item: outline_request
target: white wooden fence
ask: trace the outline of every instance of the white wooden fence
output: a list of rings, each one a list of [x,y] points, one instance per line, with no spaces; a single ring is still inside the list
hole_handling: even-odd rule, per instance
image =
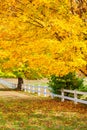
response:
[[[64,89],[60,90],[61,92],[61,94],[60,95],[51,93],[49,90],[50,89],[46,86],[40,86],[42,85],[36,86],[27,84],[23,84],[22,86],[22,90],[24,90],[26,92],[33,93],[37,93],[39,97],[40,96],[46,96],[44,97],[51,96],[52,98],[56,97],[61,98],[61,100],[63,103],[65,99],[74,101],[76,103],[80,102],[79,103],[87,104],[87,100],[85,100],[79,99],[78,95],[85,95],[87,98],[87,92],[82,92],[74,90],[70,90]],[[4,85],[10,88],[15,89],[17,86],[17,84],[8,82],[2,79],[0,79],[0,84]],[[65,93],[69,93],[73,95],[73,97],[66,96]]]
[[[15,89],[17,86],[17,84],[13,83],[7,81],[2,79],[1,77],[0,80],[0,84],[1,84],[9,88]]]
[[[63,103],[65,99],[74,101],[75,105],[76,104],[79,102],[80,103],[87,104],[87,100],[80,99],[79,100],[78,95],[83,95],[87,96],[87,92],[82,92],[74,90],[70,90],[64,89],[60,90],[61,92],[60,96],[59,94],[54,94],[50,92],[48,87],[46,86],[39,86],[41,85],[37,86],[26,84],[25,83],[22,87],[22,91],[23,90],[26,92],[33,93],[37,93],[39,97],[40,96],[46,96],[44,97],[51,96],[52,98],[56,97],[61,98],[61,100]],[[65,96],[65,93],[70,93],[74,96],[73,97]]]
[[[87,92],[82,92],[74,90],[72,90],[62,89],[61,91],[61,95],[55,94],[53,94],[53,97],[57,97],[61,98],[62,103],[65,99],[74,101],[75,105],[76,104],[79,102],[80,103],[87,104],[87,100],[79,99],[78,95],[86,95],[87,97]],[[65,93],[72,93],[73,95],[73,97],[71,97],[65,96]]]
[[[46,96],[44,97],[50,96],[51,92],[50,94],[50,91],[49,91],[47,86],[39,86],[41,85],[36,86],[27,84],[23,84],[22,86],[22,90],[24,90],[26,92],[33,93],[37,93],[39,97],[40,96]]]

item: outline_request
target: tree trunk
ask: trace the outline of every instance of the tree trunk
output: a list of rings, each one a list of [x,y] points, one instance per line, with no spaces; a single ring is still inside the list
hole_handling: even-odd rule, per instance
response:
[[[21,90],[23,82],[23,78],[19,77],[18,78],[17,90]]]

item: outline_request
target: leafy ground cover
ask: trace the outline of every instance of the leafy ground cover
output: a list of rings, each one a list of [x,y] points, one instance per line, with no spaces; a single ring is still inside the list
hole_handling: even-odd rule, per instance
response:
[[[87,130],[87,106],[82,104],[78,104],[76,105],[72,102],[69,101],[61,102],[57,99],[43,98],[29,98],[25,99],[17,98],[14,99],[10,98],[2,98],[1,96],[0,101],[0,130]]]
[[[14,91],[10,91],[6,89],[6,92],[5,89],[1,84],[0,87],[3,91],[0,91],[0,130],[87,130],[87,105],[79,104],[75,105],[72,101],[68,101],[62,102],[60,100],[56,99],[52,99],[49,97],[39,97],[36,95],[23,92]]]

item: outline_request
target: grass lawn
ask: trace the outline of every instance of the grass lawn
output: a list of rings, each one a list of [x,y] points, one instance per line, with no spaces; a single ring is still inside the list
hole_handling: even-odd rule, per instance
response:
[[[58,101],[60,100],[47,98],[27,99],[18,99],[4,98],[0,98],[0,130],[87,130],[87,106],[85,105],[79,104],[75,105],[74,103],[69,101],[62,102]]]

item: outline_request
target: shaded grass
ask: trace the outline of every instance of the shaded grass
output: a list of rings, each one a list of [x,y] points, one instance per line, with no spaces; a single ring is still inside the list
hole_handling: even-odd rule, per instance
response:
[[[75,105],[74,103],[69,101],[61,102],[55,99],[55,101],[53,98],[53,100],[49,98],[44,98],[38,99],[40,98],[29,100],[31,99],[16,99],[14,100],[6,98],[2,99],[1,97],[0,102],[0,130],[87,130],[87,106],[85,105],[79,104]]]

